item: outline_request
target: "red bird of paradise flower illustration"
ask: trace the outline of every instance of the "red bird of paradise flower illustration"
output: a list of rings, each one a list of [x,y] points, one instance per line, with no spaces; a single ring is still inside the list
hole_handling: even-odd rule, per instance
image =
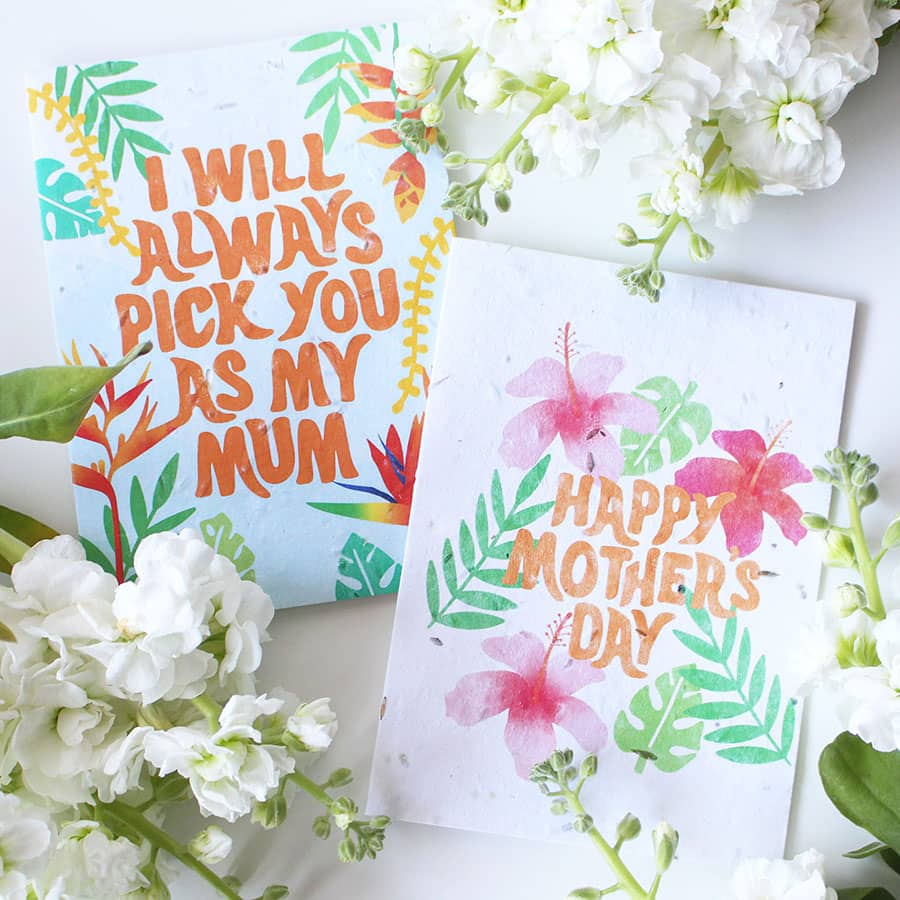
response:
[[[735,461],[717,458],[703,458],[692,460],[675,474],[675,484],[692,494],[698,493],[710,498],[729,493],[735,496],[722,509],[720,519],[724,529],[727,547],[734,556],[746,556],[757,549],[762,541],[765,514],[775,520],[785,537],[796,545],[807,533],[801,522],[802,508],[786,492],[786,487],[812,481],[813,476],[795,455],[783,452],[775,453],[790,422],[780,428],[768,444],[759,433],[751,429],[732,431],[715,431],[712,436],[716,445],[733,457]]]
[[[383,488],[371,486],[336,482],[340,487],[380,498],[381,502],[347,503],[309,502],[310,507],[336,515],[387,524],[408,525],[409,516],[420,450],[423,416],[415,416],[411,425],[405,451],[399,433],[394,425],[389,426],[386,440],[380,440],[380,448],[371,441],[367,442],[372,459],[382,479]]]
[[[392,125],[405,119],[420,119],[421,108],[403,112],[397,109],[396,102],[401,94],[394,83],[392,69],[372,64],[358,63],[344,66],[354,73],[360,81],[372,90],[392,90],[392,99],[363,101],[345,110],[346,114],[358,116],[365,121],[379,126],[360,138],[360,142],[385,149],[402,151],[387,169],[384,179],[385,186],[395,181],[394,194],[394,204],[401,222],[406,222],[415,215],[425,193],[426,181],[425,168],[412,150],[407,147]],[[431,146],[437,141],[437,128],[429,127],[424,130],[424,138]]]

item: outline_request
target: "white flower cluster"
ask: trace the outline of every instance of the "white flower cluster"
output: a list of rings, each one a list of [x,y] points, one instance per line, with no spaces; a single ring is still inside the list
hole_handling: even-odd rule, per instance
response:
[[[873,620],[861,605],[861,591],[856,585],[844,584],[835,591],[831,602],[819,608],[816,623],[806,629],[803,641],[797,647],[797,662],[807,689],[822,687],[829,691],[844,728],[883,752],[900,750],[900,605],[888,611],[882,620]],[[900,570],[894,577],[896,595],[900,600]]]
[[[304,705],[255,692],[255,679],[273,610],[270,598],[257,585],[241,580],[233,564],[206,545],[198,533],[187,530],[146,537],[134,555],[135,582],[120,584],[88,560],[76,539],[65,536],[38,544],[12,569],[12,588],[0,588],[0,619],[11,629],[17,641],[0,645],[0,896],[9,900],[164,896],[152,840],[127,818],[137,808],[155,815],[167,802],[192,793],[202,813],[230,822],[284,795],[285,777],[297,768],[297,753],[327,749],[337,727],[327,699]],[[206,830],[190,844],[190,853],[214,863],[227,856],[231,842],[219,829]]]
[[[822,900],[837,900],[837,893],[833,888],[827,887],[824,878],[824,856],[815,850],[808,850],[788,860],[747,859],[742,861],[735,872],[732,881],[732,888],[734,900]]]

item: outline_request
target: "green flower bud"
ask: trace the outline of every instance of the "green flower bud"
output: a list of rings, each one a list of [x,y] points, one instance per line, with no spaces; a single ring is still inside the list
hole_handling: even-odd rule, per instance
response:
[[[517,77],[513,76],[503,80],[500,86],[502,92],[509,95],[514,94],[522,90],[526,87],[525,82]]]
[[[879,666],[881,662],[878,656],[875,641],[870,635],[858,633],[840,636],[835,651],[836,659],[842,668]]]
[[[512,176],[505,162],[498,162],[491,165],[487,170],[485,177],[485,184],[492,190],[496,192],[509,190],[512,186]]]
[[[340,861],[345,863],[354,861],[356,854],[356,848],[351,838],[345,837],[340,843],[338,847],[338,857]]]
[[[579,833],[587,833],[593,826],[593,818],[589,815],[585,814],[576,817],[573,823],[574,830]]]
[[[656,871],[661,874],[669,868],[676,852],[679,838],[678,833],[672,826],[665,822],[661,822],[653,830],[652,834],[655,851]]]
[[[620,223],[617,227],[615,235],[616,240],[623,246],[628,247],[636,246],[639,242],[638,236],[633,227],[626,223]]]
[[[429,102],[422,108],[421,115],[421,120],[426,127],[432,127],[436,126],[442,122],[444,118],[444,110],[437,102]]]
[[[658,293],[665,285],[665,277],[659,269],[653,269],[648,276],[648,282],[651,288]]]
[[[823,535],[825,564],[833,567],[856,568],[856,559],[852,541],[849,536],[834,529],[830,529]]]
[[[858,610],[866,607],[866,595],[864,590],[860,585],[853,583],[846,583],[839,586],[833,594],[833,608],[837,616],[841,618],[848,617]]]
[[[418,100],[415,96],[401,95],[396,98],[395,107],[398,112],[410,112],[416,109],[418,105]]]
[[[446,134],[443,130],[439,129],[438,128],[436,136],[436,143],[441,152],[445,154],[449,152],[449,140]]]
[[[826,459],[833,464],[839,466],[845,462],[846,458],[846,454],[839,446],[825,453]]]
[[[833,484],[837,483],[837,479],[834,473],[829,469],[819,466],[815,466],[812,468],[812,472],[816,480],[824,483]]]
[[[872,504],[878,499],[879,493],[877,486],[874,482],[870,482],[864,487],[859,489],[857,493],[857,500],[860,507],[863,508]]]
[[[486,211],[482,208],[474,209],[474,213],[473,215],[474,219],[481,227],[485,227],[488,221],[488,215]]]
[[[551,804],[550,811],[553,815],[565,815],[568,811],[568,802],[564,799],[561,798],[557,799]]]
[[[713,256],[714,248],[710,241],[696,232],[692,232],[689,239],[689,255],[693,262],[703,262],[708,260]]]
[[[509,193],[505,191],[500,191],[494,194],[494,200],[497,210],[504,213],[508,212],[511,206],[511,199]]]
[[[827,518],[820,515],[807,513],[801,517],[801,522],[809,531],[825,531],[830,528],[830,524]]]
[[[516,152],[514,159],[514,164],[517,171],[522,174],[528,174],[534,170],[538,164],[538,158],[536,157],[530,144],[527,140],[523,140],[520,144]]]
[[[661,227],[665,224],[666,216],[655,209],[652,205],[650,194],[642,194],[638,200],[638,213],[656,227]]]
[[[331,833],[331,822],[328,815],[320,815],[313,820],[312,827],[313,834],[318,838],[324,840],[328,839]]]
[[[330,775],[326,783],[326,787],[337,788],[350,784],[353,780],[353,775],[351,770],[347,768],[340,768],[333,771]]]
[[[900,515],[890,523],[883,536],[882,541],[882,547],[886,549],[892,549],[900,545]]]
[[[355,820],[356,815],[358,812],[358,805],[349,797],[338,797],[332,804],[331,811],[335,826],[342,831],[346,831]]]
[[[631,813],[627,813],[617,825],[617,840],[623,842],[637,838],[641,831],[641,825],[640,820]]]
[[[459,168],[466,165],[468,163],[468,159],[466,155],[460,151],[453,151],[444,156],[443,161],[445,167],[449,169]]]
[[[214,865],[226,859],[232,850],[232,838],[217,826],[212,825],[197,834],[188,844],[187,848],[191,855],[206,865]]]
[[[283,898],[288,897],[290,892],[286,886],[282,885],[270,885],[265,890],[261,896],[260,900],[283,900]]]
[[[582,761],[580,769],[580,777],[586,779],[594,776],[598,770],[598,757],[594,754],[590,754]]]

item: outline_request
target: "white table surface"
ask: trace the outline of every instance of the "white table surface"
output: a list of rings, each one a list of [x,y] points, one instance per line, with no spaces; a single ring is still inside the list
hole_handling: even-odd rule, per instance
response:
[[[762,201],[751,223],[732,233],[711,233],[718,253],[702,272],[711,276],[845,296],[859,301],[843,433],[843,444],[862,447],[883,465],[882,503],[871,522],[882,527],[900,506],[900,293],[896,287],[900,252],[900,112],[900,44],[885,51],[879,76],[853,93],[835,123],[845,142],[846,172],[835,188],[801,198]],[[0,0],[0,106],[3,123],[0,170],[6,172],[0,221],[0,311],[0,370],[55,362],[56,352],[45,273],[24,94],[24,73],[79,58],[119,58],[311,31],[339,22],[360,23],[416,16],[415,2],[232,0],[156,0],[152,3],[63,0]],[[583,884],[608,884],[601,860],[588,845],[548,845],[400,823],[391,826],[384,854],[374,863],[347,866],[336,863],[334,840],[324,845],[309,832],[312,804],[296,803],[287,824],[275,834],[237,826],[234,872],[248,881],[246,897],[270,883],[284,883],[305,900],[452,900],[552,900]],[[263,683],[280,683],[304,697],[332,696],[343,724],[323,769],[346,764],[357,772],[356,794],[363,802],[381,695],[394,603],[389,598],[279,612],[264,667]],[[587,182],[561,183],[541,169],[516,187],[513,213],[494,219],[482,234],[487,239],[618,261],[631,257],[610,238],[617,222],[633,218],[635,186],[627,180],[626,148],[611,147],[599,172]],[[814,768],[819,751],[838,729],[825,698],[815,698],[807,705],[787,854],[813,846],[828,854],[830,881],[837,886],[887,881],[880,863],[843,860],[839,854],[866,841],[864,834],[842,819],[826,799]],[[73,530],[75,522],[65,447],[12,440],[0,443],[0,502],[31,513],[60,529]],[[718,900],[728,894],[725,886],[700,896],[677,865],[664,897],[674,900]],[[493,150],[503,122],[485,120],[466,128],[465,145]],[[199,884],[184,878],[175,891],[176,900],[212,896]],[[688,270],[687,255],[680,246],[665,259],[669,269]],[[172,827],[186,834],[196,823],[187,817]],[[641,840],[633,854],[648,850]]]

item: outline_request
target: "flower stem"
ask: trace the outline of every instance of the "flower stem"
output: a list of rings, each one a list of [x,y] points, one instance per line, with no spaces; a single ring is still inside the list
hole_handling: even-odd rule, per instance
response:
[[[439,105],[443,104],[449,95],[453,88],[463,75],[467,67],[477,53],[479,48],[470,45],[457,54],[446,58],[449,59],[455,58],[456,62],[447,79],[443,85],[436,101]]]
[[[12,566],[19,562],[24,556],[26,552],[30,549],[28,545],[0,527],[0,555]]]
[[[655,893],[649,894],[643,888],[622,860],[617,850],[606,841],[596,827],[592,825],[586,832],[605,859],[606,863],[618,879],[616,888],[621,890],[634,900],[653,900]],[[568,802],[571,810],[578,816],[587,816],[586,811],[580,800],[579,791],[573,791],[569,789],[563,789],[563,795]]]
[[[846,463],[841,466],[843,489],[847,501],[850,524],[850,535],[858,567],[866,594],[866,608],[869,615],[874,619],[879,621],[885,618],[885,611],[877,575],[877,562],[872,559],[861,520],[861,513],[854,486],[851,482],[849,468]]]
[[[153,846],[164,850],[188,868],[195,872],[229,900],[242,900],[239,894],[232,889],[226,882],[161,829],[148,820],[137,809],[117,800],[110,803],[98,803],[96,809],[103,815],[127,826],[142,836]]]
[[[304,774],[300,772],[295,772],[287,776],[288,781],[289,780],[304,790],[311,796],[328,809],[332,808],[333,800],[323,788]]]
[[[203,714],[213,732],[219,730],[219,716],[221,712],[221,707],[209,697],[205,694],[195,698],[191,701],[195,707]]]

